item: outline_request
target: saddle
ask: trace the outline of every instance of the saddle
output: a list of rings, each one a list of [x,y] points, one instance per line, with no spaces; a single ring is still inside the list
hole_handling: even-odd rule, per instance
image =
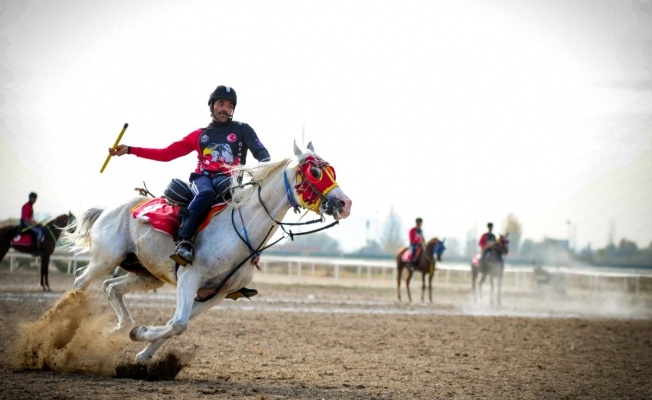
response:
[[[176,178],[173,179],[165,190],[163,196],[152,199],[147,199],[133,207],[130,211],[133,218],[143,222],[148,223],[156,230],[175,237],[180,226],[181,220],[180,215],[186,210],[188,205],[194,196],[188,183]],[[221,212],[226,208],[227,204],[222,197],[217,197],[214,201],[207,215],[198,228],[198,232],[205,228],[213,217]]]
[[[11,246],[29,247],[33,246],[33,242],[32,235],[27,231],[23,231],[19,228],[17,228],[14,235],[11,240],[10,243]],[[42,243],[44,239],[42,232],[38,232],[38,239],[39,243]]]
[[[410,263],[413,259],[412,249],[408,248],[407,250],[403,252],[401,256],[401,260],[406,263]],[[418,247],[414,259],[417,260],[423,250],[421,247]]]

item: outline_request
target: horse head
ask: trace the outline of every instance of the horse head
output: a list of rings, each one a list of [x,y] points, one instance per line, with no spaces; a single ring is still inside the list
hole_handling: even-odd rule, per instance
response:
[[[336,180],[335,169],[315,153],[311,141],[307,147],[307,152],[302,152],[294,142],[294,147],[297,163],[294,167],[295,182],[292,199],[290,196],[286,170],[286,184],[288,188],[288,198],[295,208],[300,206],[319,214],[331,215],[336,220],[343,219],[349,216],[352,202],[339,186]]]
[[[498,240],[497,242],[499,246],[501,253],[504,255],[508,254],[509,248],[509,239],[508,237],[509,233],[504,234],[506,235],[500,235]]]
[[[436,258],[436,260],[441,262],[442,256],[446,248],[445,245],[445,239],[441,241],[436,238],[431,239],[427,242],[426,247],[427,254],[433,254]]]

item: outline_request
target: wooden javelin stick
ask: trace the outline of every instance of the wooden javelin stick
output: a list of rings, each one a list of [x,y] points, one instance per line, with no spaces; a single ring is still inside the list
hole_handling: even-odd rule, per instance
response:
[[[128,126],[128,123],[125,123],[121,131],[112,148],[116,149],[124,133]],[[103,172],[112,156],[109,154],[106,159],[100,171],[101,174]]]

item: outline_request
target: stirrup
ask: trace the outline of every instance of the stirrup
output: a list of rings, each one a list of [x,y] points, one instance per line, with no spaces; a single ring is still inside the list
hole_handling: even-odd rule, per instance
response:
[[[249,289],[244,287],[238,290],[238,291],[227,294],[226,297],[227,298],[234,300],[234,301],[240,298],[244,297],[248,299],[258,294],[258,291],[255,289]]]
[[[194,257],[195,247],[193,242],[189,240],[183,240],[178,243],[174,254],[170,255],[170,258],[180,265],[184,267],[188,264],[192,264]],[[191,249],[191,253],[189,257],[185,257],[179,253],[179,251],[183,245],[189,245]]]

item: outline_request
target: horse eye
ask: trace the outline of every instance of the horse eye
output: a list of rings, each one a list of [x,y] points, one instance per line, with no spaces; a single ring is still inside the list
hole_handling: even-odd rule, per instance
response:
[[[315,178],[317,179],[321,179],[322,173],[321,169],[320,169],[316,167],[311,167],[310,170],[311,175]]]

